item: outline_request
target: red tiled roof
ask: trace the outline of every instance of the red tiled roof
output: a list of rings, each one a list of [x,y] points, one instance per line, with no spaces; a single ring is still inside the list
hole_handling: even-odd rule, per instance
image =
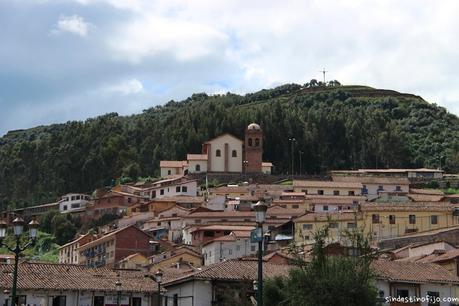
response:
[[[423,283],[427,283],[431,282],[436,283],[450,283],[459,284],[459,278],[451,272],[439,265],[431,263],[408,262],[404,261],[375,261],[372,265],[375,271],[380,279],[386,279],[390,281],[397,282]]]
[[[453,211],[455,207],[459,207],[459,205],[454,205],[447,202],[411,202],[407,203],[361,203],[361,211]]]
[[[156,292],[157,285],[153,280],[144,277],[143,273],[139,271],[127,270],[114,270],[107,268],[89,268],[78,265],[20,262],[18,273],[18,289],[25,290],[43,290],[43,289],[56,291],[65,290],[79,290],[116,292],[115,284],[118,279],[117,273],[119,273],[122,285],[121,287],[124,292],[138,292],[151,293]],[[14,266],[11,264],[0,264],[0,289],[10,289],[12,281],[12,274]]]
[[[187,161],[160,161],[160,166],[161,168],[165,167],[174,168],[182,168],[182,167],[187,165]]]
[[[212,230],[221,231],[225,230],[232,231],[250,231],[254,229],[256,227],[254,226],[245,226],[227,225],[210,225],[206,226],[200,226],[190,232],[208,230]]]
[[[166,285],[178,283],[193,279],[208,280],[221,280],[244,281],[242,280],[252,281],[257,278],[257,271],[258,263],[256,259],[252,260],[237,259],[235,260],[229,260],[211,265],[210,265],[191,275],[172,280],[165,284]],[[283,275],[287,275],[289,270],[294,266],[277,264],[266,262],[263,266],[263,276],[266,278]]]
[[[360,189],[362,188],[362,184],[358,182],[344,181],[339,182],[337,181],[314,181],[298,180],[294,180],[293,183],[293,187],[303,187],[324,188],[345,188]]]
[[[187,154],[187,160],[207,160],[208,158],[207,154]]]
[[[439,255],[431,254],[436,256],[430,256],[429,254],[429,258],[426,258],[419,261],[421,262],[425,262],[436,263],[451,260],[456,258],[459,257],[459,249],[455,249],[447,251],[443,254]]]
[[[412,200],[416,202],[439,202],[443,200],[445,196],[441,195],[425,194],[407,194],[408,197]]]
[[[403,185],[409,185],[410,182],[408,178],[404,177],[388,177],[368,176],[333,176],[333,181],[338,182],[342,182],[366,184],[378,184]]]
[[[413,194],[420,194],[437,195],[444,195],[444,193],[442,190],[436,189],[422,189],[410,188],[410,193]]]

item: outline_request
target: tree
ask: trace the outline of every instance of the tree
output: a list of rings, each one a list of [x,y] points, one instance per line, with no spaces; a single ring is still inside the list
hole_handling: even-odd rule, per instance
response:
[[[292,269],[286,277],[277,277],[266,281],[264,293],[265,306],[291,306],[295,305],[312,306],[324,306],[341,305],[354,306],[377,305],[377,292],[374,284],[375,280],[371,265],[373,257],[368,241],[363,235],[361,231],[357,231],[347,234],[353,250],[356,256],[327,256],[324,251],[328,235],[328,226],[318,231],[315,235],[315,243],[311,252],[312,258],[311,262],[297,261],[297,268]]]

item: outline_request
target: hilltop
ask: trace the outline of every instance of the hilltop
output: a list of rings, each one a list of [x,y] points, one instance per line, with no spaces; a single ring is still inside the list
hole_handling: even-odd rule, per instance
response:
[[[298,166],[299,151],[304,152],[302,158],[305,172],[313,174],[324,172],[330,169],[388,167],[441,167],[451,172],[459,172],[459,118],[449,113],[446,109],[427,102],[418,96],[363,86],[303,86],[295,84],[287,84],[278,87],[244,95],[228,93],[221,95],[195,94],[182,101],[170,101],[164,105],[146,109],[141,114],[122,116],[112,113],[89,119],[8,132],[0,141],[0,200],[3,206],[23,206],[42,203],[55,200],[57,196],[69,192],[90,192],[96,188],[110,184],[113,178],[157,176],[159,172],[159,161],[163,159],[184,159],[187,152],[200,152],[202,142],[224,132],[229,132],[240,138],[248,122],[258,122],[264,130],[264,160],[273,161],[275,173],[285,173],[289,170],[291,158],[289,137],[296,137],[295,159]]]

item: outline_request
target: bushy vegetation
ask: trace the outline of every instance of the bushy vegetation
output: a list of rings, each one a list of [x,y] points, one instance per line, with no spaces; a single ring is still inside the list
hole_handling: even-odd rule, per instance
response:
[[[159,162],[163,159],[185,159],[187,153],[200,153],[202,142],[227,131],[242,139],[246,125],[252,122],[260,123],[264,131],[264,160],[271,161],[275,164],[274,173],[285,173],[289,172],[291,152],[289,137],[296,137],[295,152],[303,151],[303,173],[322,173],[331,169],[370,167],[443,167],[449,171],[459,171],[459,119],[444,109],[415,96],[357,86],[302,86],[294,84],[288,84],[273,89],[261,91],[243,96],[229,93],[222,95],[195,94],[181,102],[171,101],[163,106],[158,106],[145,110],[141,114],[124,117],[111,113],[82,122],[76,121],[11,132],[0,139],[0,203],[3,207],[20,207],[54,201],[59,196],[67,192],[92,192],[94,188],[111,185],[116,179],[134,180],[138,177],[154,177],[159,175]]]
[[[28,248],[20,254],[22,257],[28,260],[42,261],[49,262],[58,262],[58,249],[59,245],[55,241],[55,237],[51,234],[39,231],[36,242],[33,247]],[[5,244],[12,248],[15,246],[14,236],[10,232],[7,236],[4,241]],[[14,254],[4,247],[0,247],[0,254]],[[28,241],[24,238],[21,245],[22,246],[26,244]]]
[[[264,293],[264,302],[266,306],[291,306],[295,305],[308,306],[329,306],[336,305],[359,306],[372,306],[377,304],[377,291],[375,285],[375,275],[371,267],[371,263],[373,259],[372,252],[367,239],[363,235],[361,231],[351,232],[353,244],[354,256],[327,256],[324,251],[325,244],[328,238],[328,227],[318,231],[315,235],[315,243],[311,253],[312,257],[311,262],[305,262],[300,258],[296,258],[295,263],[298,268],[292,269],[287,277],[277,277],[266,281]]]

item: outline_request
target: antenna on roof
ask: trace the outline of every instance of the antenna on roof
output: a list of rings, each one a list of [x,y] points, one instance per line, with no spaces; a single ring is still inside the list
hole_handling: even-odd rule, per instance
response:
[[[324,68],[320,71],[318,72],[321,72],[323,75],[323,83],[325,84],[326,83],[326,79],[325,76],[328,71],[324,70],[326,69]]]

